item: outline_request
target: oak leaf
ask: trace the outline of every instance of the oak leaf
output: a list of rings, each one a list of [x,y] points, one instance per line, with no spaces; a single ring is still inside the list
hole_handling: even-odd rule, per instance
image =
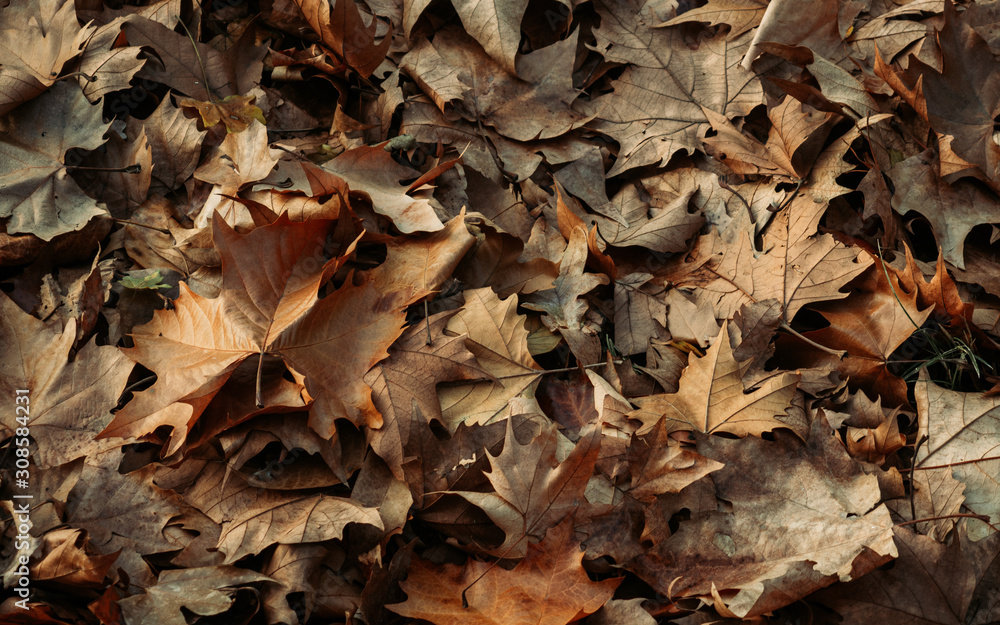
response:
[[[623,577],[596,582],[591,581],[582,567],[583,554],[573,536],[573,524],[568,520],[550,531],[546,539],[538,545],[529,545],[527,556],[510,572],[493,564],[472,560],[461,566],[451,564],[435,565],[421,559],[414,559],[406,580],[399,585],[408,596],[405,602],[386,606],[393,611],[407,617],[427,620],[438,625],[566,625],[596,611],[610,599]]]
[[[259,121],[261,125],[266,125],[266,121],[260,108],[253,104],[257,96],[228,95],[220,100],[200,101],[189,98],[182,99],[177,103],[182,107],[190,107],[198,111],[206,129],[220,123],[224,124],[228,133],[242,132],[248,128],[254,119]]]
[[[602,274],[585,273],[584,268],[588,255],[586,231],[578,227],[573,231],[568,245],[561,259],[559,276],[554,283],[554,288],[534,294],[524,305],[528,309],[546,312],[542,320],[550,330],[560,332],[579,361],[586,364],[599,362],[601,350],[595,331],[586,324],[584,318],[589,304],[580,298],[598,286],[609,282],[608,277]]]

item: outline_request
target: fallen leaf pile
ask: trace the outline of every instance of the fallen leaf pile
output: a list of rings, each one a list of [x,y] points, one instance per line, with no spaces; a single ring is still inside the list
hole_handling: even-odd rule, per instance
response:
[[[0,484],[2,623],[117,625],[491,624],[918,623],[981,625],[1000,622],[1000,137],[1000,3],[950,0],[497,0],[268,0],[257,2],[11,0],[0,12],[0,291]]]

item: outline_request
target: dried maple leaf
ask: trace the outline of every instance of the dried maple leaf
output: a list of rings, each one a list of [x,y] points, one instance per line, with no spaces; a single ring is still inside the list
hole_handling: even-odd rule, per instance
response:
[[[315,399],[309,425],[324,437],[335,435],[334,420],[345,417],[357,424],[380,425],[383,421],[371,401],[370,390],[361,380],[403,330],[404,307],[427,292],[412,286],[385,294],[373,280],[356,286],[349,281],[322,300],[316,295],[325,278],[323,244],[330,222],[318,221],[290,223],[286,217],[244,235],[236,235],[217,214],[215,221],[215,240],[223,259],[223,290],[217,299],[205,299],[183,285],[173,311],[158,311],[151,322],[134,330],[135,347],[126,353],[160,374],[154,389],[139,394],[104,431],[101,436],[141,436],[164,424],[174,428],[166,454],[177,451],[200,414],[243,361],[252,356],[263,359],[265,354],[279,355],[290,369],[306,377],[309,394]]]
[[[265,46],[256,46],[253,28],[246,29],[240,38],[224,52],[220,52],[210,45],[200,42],[194,43],[187,35],[176,32],[164,24],[137,15],[129,18],[122,29],[130,44],[150,48],[157,53],[142,68],[138,73],[140,77],[162,83],[197,100],[208,101],[231,95],[248,94],[260,81],[263,64],[262,60],[269,49]]]
[[[671,172],[666,174],[646,178],[623,187],[604,209],[605,215],[588,215],[585,222],[596,224],[602,241],[613,247],[622,248],[632,246],[648,248],[657,252],[679,252],[687,249],[688,240],[700,229],[705,220],[698,210],[691,210],[691,203],[700,208],[696,200],[707,200],[701,192],[702,182],[697,175],[687,176]]]
[[[93,339],[71,355],[76,336],[77,321],[71,318],[63,328],[59,322],[45,323],[24,312],[5,295],[0,295],[0,348],[7,356],[0,360],[0,390],[15,398],[15,389],[32,389],[28,426],[34,438],[45,443],[31,453],[35,467],[46,468],[62,464],[109,448],[108,441],[98,442],[92,439],[109,422],[110,411],[115,408],[132,366],[117,349],[110,346],[98,346]],[[0,425],[0,436],[11,437],[18,424],[12,419]]]
[[[103,123],[101,107],[91,105],[76,86],[60,83],[47,90],[44,94],[0,119],[0,200],[0,218],[10,218],[6,225],[8,234],[30,233],[47,242],[57,235],[80,230],[93,218],[107,213],[93,199],[85,195],[70,175],[65,159],[67,152],[73,148],[92,150],[104,144],[103,136],[110,124]]]
[[[367,198],[376,212],[389,217],[401,233],[423,232],[436,232],[444,227],[435,210],[439,204],[433,197],[429,189],[424,188],[415,190],[399,181],[420,178],[420,172],[393,161],[392,154],[377,146],[363,146],[346,151],[323,165],[323,169],[348,184],[351,192]]]
[[[704,139],[705,143],[713,147],[724,163],[736,174],[777,176],[789,180],[800,180],[806,176],[818,151],[830,128],[828,124],[833,116],[829,113],[823,113],[787,96],[782,102],[768,110],[771,127],[766,145],[736,129],[726,117],[708,109],[704,112],[718,134],[714,137]]]
[[[741,436],[756,435],[786,426],[780,419],[790,407],[800,375],[784,372],[768,378],[756,389],[748,392],[744,389],[738,364],[731,348],[728,322],[726,322],[704,357],[694,359],[682,373],[678,393],[653,395],[634,400],[640,407],[627,416],[643,422],[645,430],[664,418],[667,431],[692,430],[708,433],[727,432]]]
[[[938,31],[935,40],[940,48],[940,71],[915,58],[911,63],[912,70],[920,73],[928,119],[932,127],[940,133],[953,136],[951,147],[957,155],[979,166],[988,178],[996,180],[1000,175],[1000,147],[993,139],[994,118],[999,114],[998,101],[1000,97],[1000,74],[996,60],[989,47],[979,34],[958,16],[953,3],[946,1],[944,11],[944,26]]]
[[[462,100],[461,114],[474,123],[492,127],[502,136],[519,141],[528,141],[554,138],[584,124],[591,117],[574,109],[573,105],[579,94],[572,81],[579,29],[564,40],[525,55],[519,60],[517,73],[506,69],[490,58],[464,31],[449,26],[438,31],[432,42],[418,44],[401,60],[401,67],[423,86],[443,114],[450,102]],[[508,160],[498,153],[505,164]]]
[[[844,350],[848,353],[843,358],[805,344],[795,350],[783,350],[786,366],[835,369],[849,378],[849,385],[852,390],[862,389],[870,395],[879,395],[886,406],[908,406],[906,382],[890,371],[890,357],[929,317],[934,308],[929,306],[921,310],[917,307],[917,290],[907,291],[896,276],[896,270],[888,267],[879,258],[865,281],[857,285],[850,298],[816,308],[830,323],[829,327],[805,333],[806,337],[818,344],[833,350]],[[791,344],[796,339],[781,337],[779,345]]]
[[[623,577],[596,582],[590,580],[582,566],[583,553],[573,538],[573,523],[568,521],[552,529],[542,543],[529,546],[527,556],[513,570],[507,571],[493,564],[472,560],[461,566],[449,564],[435,565],[421,559],[415,559],[411,565],[407,579],[399,585],[408,596],[405,602],[387,606],[390,610],[407,617],[427,620],[438,625],[564,625],[596,611],[610,599]]]
[[[371,370],[365,378],[365,382],[372,387],[374,405],[383,416],[384,421],[381,427],[369,430],[369,437],[373,450],[387,462],[395,475],[403,478],[404,449],[408,443],[413,422],[414,406],[427,418],[441,420],[441,409],[435,389],[440,382],[490,377],[478,368],[474,355],[467,349],[464,336],[443,336],[443,330],[453,313],[446,312],[434,316],[426,328],[423,323],[412,326],[390,348],[388,358]],[[428,330],[435,338],[429,344],[426,339]]]
[[[134,77],[146,61],[140,57],[141,49],[136,46],[116,46],[121,30],[126,18],[121,17],[97,28],[87,41],[79,62],[80,84],[84,94],[90,102],[95,104],[108,94],[129,89]],[[115,110],[120,113],[125,111]]]
[[[36,556],[40,560],[31,567],[32,578],[44,583],[62,587],[70,592],[75,588],[86,589],[101,589],[104,585],[104,580],[111,566],[118,557],[118,552],[105,555],[95,555],[89,545],[85,534],[81,529],[61,528],[46,533],[42,538],[42,545]]]
[[[697,453],[726,465],[703,479],[714,482],[717,497],[726,502],[718,511],[713,507],[681,523],[677,532],[625,566],[663,592],[669,592],[674,598],[698,596],[737,617],[748,618],[775,610],[835,581],[855,579],[897,555],[893,540],[893,522],[885,506],[877,504],[881,496],[876,476],[865,474],[834,436],[821,411],[815,415],[806,443],[789,432],[775,431],[775,442],[752,437],[735,440],[712,436],[698,436]]]
[[[583,323],[589,304],[580,297],[598,286],[609,282],[608,277],[602,274],[585,273],[584,268],[588,255],[586,230],[576,228],[561,259],[559,277],[555,280],[553,289],[537,292],[524,304],[525,308],[545,312],[542,320],[550,330],[557,331],[562,335],[579,361],[588,364],[599,362],[601,350],[595,331]]]
[[[228,133],[242,132],[250,126],[253,120],[259,121],[261,125],[266,125],[266,121],[260,108],[252,104],[257,96],[228,95],[220,100],[204,101],[199,101],[189,98],[181,99],[178,103],[180,107],[188,107],[196,109],[200,115],[206,129],[220,123],[224,124]]]
[[[662,24],[662,26],[671,26],[692,21],[706,22],[712,25],[726,24],[730,26],[729,38],[736,38],[758,25],[766,10],[768,4],[763,0],[710,0],[703,6],[693,8]]]
[[[243,186],[266,178],[278,161],[280,151],[269,149],[266,126],[253,122],[244,132],[228,134],[221,144],[213,150],[194,173],[195,178],[215,185],[209,197],[194,220],[195,227],[202,228],[208,225],[217,210],[231,227],[251,227],[254,223],[247,210],[242,204],[233,199]]]
[[[516,59],[521,40],[521,23],[528,4],[528,0],[512,0],[501,2],[480,3],[474,0],[451,0],[453,5],[461,20],[465,31],[478,42],[486,52],[500,65],[509,72],[516,73]],[[430,2],[417,3],[418,9],[409,11],[405,18],[407,34]]]
[[[650,273],[636,272],[615,280],[614,285],[614,308],[615,347],[621,354],[628,356],[645,351],[650,338],[664,340],[668,338],[665,330],[667,321],[667,310],[663,295],[664,287],[649,283],[653,277]]]
[[[0,11],[0,116],[7,114],[16,107],[39,95],[54,83],[65,63],[77,55],[92,32],[90,28],[80,28],[74,4],[65,0],[46,0],[39,2],[24,0],[14,0]]]
[[[596,100],[597,117],[589,126],[612,137],[622,146],[619,158],[607,175],[614,176],[628,169],[650,164],[665,165],[678,150],[696,151],[711,125],[704,111],[709,109],[730,118],[746,115],[757,105],[763,103],[763,91],[760,83],[750,71],[738,66],[750,42],[749,32],[731,41],[725,32],[701,41],[695,51],[687,47],[681,28],[653,28],[643,24],[636,26],[635,15],[641,12],[641,3],[625,2],[608,4],[596,3],[601,19],[600,27],[594,29],[596,48],[608,62],[628,63],[621,77],[613,82],[614,92]]]
[[[701,296],[712,302],[717,318],[730,318],[745,303],[776,299],[784,305],[782,322],[790,322],[805,304],[845,298],[848,294],[839,290],[871,265],[871,259],[857,248],[848,247],[829,234],[816,235],[818,224],[826,209],[826,202],[847,191],[836,183],[836,178],[849,169],[841,158],[857,133],[839,139],[822,153],[816,161],[803,188],[786,209],[776,214],[763,235],[763,254],[756,251],[748,231],[738,230],[734,244],[724,245],[718,234],[703,235],[699,243],[709,250],[722,251],[722,258],[695,274],[676,280],[679,286],[696,286],[702,288]]]
[[[200,616],[210,616],[224,613],[233,606],[235,590],[239,587],[258,582],[271,581],[268,577],[256,572],[231,566],[204,567],[162,571],[155,584],[144,592],[120,600],[119,605],[125,618],[129,621],[142,622],[152,625],[186,625],[185,610]]]
[[[958,180],[953,184],[946,183],[941,177],[940,153],[929,149],[895,165],[888,174],[896,190],[891,199],[892,209],[904,216],[911,211],[918,212],[930,223],[945,260],[961,269],[965,269],[964,248],[965,240],[973,228],[983,223],[1000,222],[1000,213],[993,195],[974,182],[967,180]]]
[[[900,554],[891,567],[872,571],[862,578],[821,590],[810,598],[840,613],[844,622],[906,623],[916,625],[958,625],[966,623],[984,624],[994,621],[998,613],[996,599],[979,602],[974,601],[976,588],[991,583],[988,572],[991,564],[994,570],[1000,544],[996,536],[990,545],[970,543],[964,531],[959,530],[946,545],[904,527],[896,527],[895,541]],[[987,592],[995,597],[996,587],[994,583]]]
[[[294,0],[310,25],[327,47],[363,78],[369,77],[382,62],[392,42],[391,27],[378,44],[375,43],[380,23],[374,15],[368,17],[368,25],[355,2],[338,0],[332,4],[327,0]]]
[[[196,483],[184,493],[185,500],[222,527],[216,548],[225,555],[224,563],[230,564],[248,555],[258,554],[272,544],[314,543],[343,538],[346,527],[351,523],[367,525],[382,531],[383,525],[377,508],[366,506],[354,499],[307,491],[297,491],[262,489],[249,485],[239,474],[230,472],[227,464],[222,462],[210,462],[200,471]]]
[[[995,527],[1000,525],[1000,485],[995,477],[1000,474],[1000,459],[996,458],[1000,440],[1000,399],[976,393],[964,393],[947,390],[933,383],[924,369],[915,387],[920,433],[927,435],[928,441],[917,452],[915,468],[951,465],[951,475],[966,485],[964,507],[973,513],[987,516],[993,527],[981,522],[969,526],[969,538],[976,542],[995,532]]]
[[[492,555],[505,558],[514,558],[523,556],[528,545],[528,537],[543,537],[548,529],[561,521],[582,503],[586,486],[592,475],[601,444],[601,423],[592,425],[582,432],[579,441],[562,463],[557,461],[556,454],[560,436],[554,424],[542,428],[541,433],[522,445],[513,434],[513,420],[509,418],[503,451],[497,455],[490,454],[491,471],[487,475],[495,492],[448,491],[460,496],[483,510],[506,533],[503,544],[488,551]]]
[[[761,46],[764,42],[774,42],[790,45],[803,45],[815,51],[821,56],[834,56],[842,42],[841,30],[846,30],[847,26],[841,26],[839,18],[841,14],[839,2],[835,0],[778,0],[769,3],[757,29],[752,43],[741,63],[742,67],[749,70],[753,61],[762,53]]]
[[[502,301],[489,287],[479,289],[470,289],[465,292],[465,306],[448,322],[447,331],[467,335],[466,346],[476,357],[479,367],[492,376],[494,380],[444,386],[438,391],[442,422],[449,431],[454,432],[460,423],[486,423],[506,409],[510,400],[532,387],[537,381],[541,369],[532,357],[528,348],[528,333],[524,326],[525,317],[517,313],[517,298],[512,296]]]

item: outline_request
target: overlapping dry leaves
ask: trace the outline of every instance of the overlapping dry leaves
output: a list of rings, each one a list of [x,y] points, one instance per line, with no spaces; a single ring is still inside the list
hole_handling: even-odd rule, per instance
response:
[[[1000,411],[998,385],[1000,150],[994,128],[1000,112],[1000,3],[921,0],[498,1],[280,0],[249,2],[11,0],[0,12],[0,384],[3,390],[3,622],[180,625],[187,623],[614,623],[803,622],[988,624],[1000,621]],[[14,480],[14,389],[30,389],[30,486]],[[13,494],[32,493],[30,541],[16,549]],[[30,560],[31,600],[18,605],[12,589],[20,557]]]

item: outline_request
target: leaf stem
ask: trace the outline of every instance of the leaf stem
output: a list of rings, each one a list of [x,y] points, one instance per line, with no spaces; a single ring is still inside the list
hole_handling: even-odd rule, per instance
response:
[[[184,29],[188,37],[191,42],[202,73],[202,76],[205,83],[206,92],[208,95],[208,101],[215,101],[216,99],[208,79],[206,70],[196,42],[187,26],[183,20],[178,20],[181,25]]]
[[[118,173],[139,174],[142,170],[141,165],[137,164],[133,164],[125,167],[117,168],[94,167],[70,165],[63,165],[63,169],[67,169],[101,172]]]
[[[949,518],[972,518],[977,519],[985,523],[995,531],[1000,531],[1000,530],[989,521],[990,517],[986,515],[982,515],[967,513],[956,513],[952,514],[933,517],[928,517],[894,524],[898,527],[923,522],[948,519]]]
[[[542,375],[578,371],[580,367],[566,367],[564,368],[545,370],[540,370],[503,376],[497,376],[496,379],[507,379],[535,375]],[[603,362],[581,366],[584,368],[589,369],[604,366],[609,363]],[[624,360],[612,360],[612,364],[622,364]]]
[[[263,348],[259,354],[258,367],[256,377],[256,386],[255,397],[256,407],[259,409],[264,407],[262,395],[261,379],[262,377],[262,369],[264,354]]]
[[[787,322],[782,320],[779,325],[780,328],[786,331],[815,348],[823,352],[833,356],[839,359],[842,359],[849,354],[846,350],[835,350],[819,344],[805,336],[790,326]]]
[[[122,219],[112,218],[112,221],[122,224],[145,228],[157,231],[162,233],[168,235],[172,236],[172,234],[168,229],[152,226],[145,224],[140,223],[129,220]]]
[[[898,469],[902,472],[904,471],[929,470],[947,468],[967,464],[972,464],[985,461],[996,460],[1000,460],[1000,456],[986,456],[981,458],[961,461],[941,465],[923,466],[914,466],[908,469]]]

